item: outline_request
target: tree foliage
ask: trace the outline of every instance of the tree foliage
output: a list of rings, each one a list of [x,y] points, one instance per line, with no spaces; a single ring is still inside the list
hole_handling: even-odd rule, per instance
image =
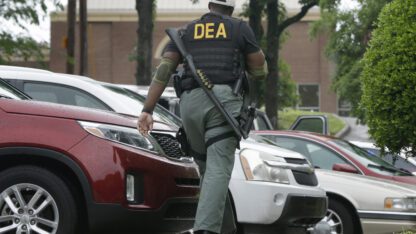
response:
[[[416,1],[412,0],[395,0],[384,8],[381,13],[377,27],[372,36],[369,49],[366,53],[362,64],[363,70],[361,77],[363,88],[362,106],[366,113],[368,124],[370,128],[370,133],[376,141],[378,145],[384,149],[386,147],[395,154],[404,148],[415,156],[416,148],[416,29]]]
[[[358,108],[361,95],[361,82],[359,78],[363,68],[360,62],[368,46],[368,43],[371,37],[371,33],[376,27],[375,23],[381,10],[390,0],[357,0],[360,6],[358,8],[346,10],[339,7],[339,1],[327,0],[321,2],[321,20],[315,23],[311,31],[314,36],[321,32],[329,33],[329,40],[326,46],[326,52],[329,58],[336,64],[336,68],[333,81],[333,86],[339,97],[351,103],[353,110],[353,114],[359,117],[363,120],[365,114]]]
[[[282,1],[272,0],[250,0],[248,4],[245,7],[242,15],[248,17],[250,21],[250,25],[255,33],[258,41],[262,44],[269,64],[277,64],[277,61],[281,61],[278,55],[278,51],[281,47],[282,40],[284,40],[284,35],[287,35],[286,30],[289,26],[300,21],[309,11],[312,8],[319,5],[328,8],[333,7],[338,0],[297,0],[301,6],[301,10],[292,16],[288,16],[286,8]],[[265,100],[266,112],[271,121],[274,126],[277,126],[278,114],[277,110],[284,108],[283,103],[296,103],[297,99],[288,100],[291,98],[295,98],[298,96],[296,95],[285,96],[278,93],[284,89],[280,89],[280,82],[286,82],[282,85],[290,84],[291,81],[287,79],[281,81],[279,68],[276,66],[269,66],[269,74],[267,80],[267,89],[259,89],[259,84],[255,85],[257,90],[262,92],[257,92],[260,100]],[[264,41],[261,21],[263,15],[266,15],[268,20],[267,38]],[[277,19],[277,23],[273,21]],[[283,97],[283,101],[279,99]]]
[[[0,21],[4,22],[8,22],[25,31],[27,31],[27,27],[31,25],[39,25],[40,21],[47,13],[48,8],[47,5],[47,1],[53,1],[54,4],[61,7],[58,0],[0,0]],[[0,64],[6,64],[12,61],[13,58],[17,58],[27,60],[34,57],[40,60],[43,57],[42,50],[45,46],[40,44],[30,37],[24,34],[16,34],[10,28],[4,27],[0,27]]]

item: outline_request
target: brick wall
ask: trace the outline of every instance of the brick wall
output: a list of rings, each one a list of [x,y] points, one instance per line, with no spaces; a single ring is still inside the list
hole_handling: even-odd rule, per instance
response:
[[[89,27],[89,48],[88,52],[89,58],[89,76],[97,80],[115,83],[135,84],[135,61],[130,61],[129,57],[133,53],[137,38],[136,31],[137,23],[132,21],[108,22],[90,22]],[[291,26],[289,29],[290,36],[285,43],[281,52],[281,56],[291,66],[292,78],[298,84],[320,84],[320,111],[337,113],[337,101],[336,96],[331,90],[330,74],[333,68],[324,55],[324,48],[326,40],[325,34],[313,39],[308,36],[309,24],[306,20]],[[57,72],[65,72],[65,65],[66,53],[62,42],[66,32],[66,23],[63,21],[52,21],[51,30],[50,70]],[[155,23],[153,51],[163,48],[162,41],[166,41],[166,35],[164,30],[169,27],[177,27],[182,25],[186,22],[180,21],[163,21]],[[160,55],[155,53],[153,63],[155,67],[159,60],[156,58]],[[78,50],[75,57],[78,58]],[[78,65],[75,70],[78,71]]]

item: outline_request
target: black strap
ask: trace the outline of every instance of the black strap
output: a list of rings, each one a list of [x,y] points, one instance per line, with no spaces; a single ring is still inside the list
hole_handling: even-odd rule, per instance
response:
[[[202,154],[197,152],[191,148],[190,151],[191,155],[196,159],[201,161],[206,162],[207,156],[206,154]]]
[[[228,122],[224,122],[220,123],[220,124],[209,127],[206,128],[205,131],[208,131],[212,129],[220,127],[227,126],[229,125]]]
[[[187,76],[185,73],[184,78],[181,79],[181,90],[183,91],[187,91],[195,89],[200,87],[193,77],[191,76]],[[228,85],[232,87],[234,83],[235,82],[229,83],[231,82],[226,82],[222,83],[216,83],[214,84],[223,85]]]
[[[207,148],[213,144],[222,140],[233,137],[237,138],[234,132],[232,131],[228,132],[227,132],[211,138],[206,141],[206,148]]]

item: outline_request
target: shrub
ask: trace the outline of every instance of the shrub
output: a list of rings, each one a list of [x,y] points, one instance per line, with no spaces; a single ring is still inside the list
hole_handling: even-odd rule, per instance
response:
[[[363,60],[364,69],[361,78],[363,86],[363,95],[361,103],[361,107],[366,111],[368,124],[370,129],[370,133],[380,147],[384,148],[387,147],[391,152],[398,153],[401,149],[406,149],[415,156],[416,146],[416,0],[395,0],[384,8],[379,17],[377,28],[373,33],[369,48],[366,53]]]

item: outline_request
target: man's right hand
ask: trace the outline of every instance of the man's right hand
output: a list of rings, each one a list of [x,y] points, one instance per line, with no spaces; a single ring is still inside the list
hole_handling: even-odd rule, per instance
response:
[[[153,118],[151,114],[144,112],[142,112],[139,117],[138,120],[138,129],[141,134],[146,136],[150,130],[151,131],[153,128]]]

